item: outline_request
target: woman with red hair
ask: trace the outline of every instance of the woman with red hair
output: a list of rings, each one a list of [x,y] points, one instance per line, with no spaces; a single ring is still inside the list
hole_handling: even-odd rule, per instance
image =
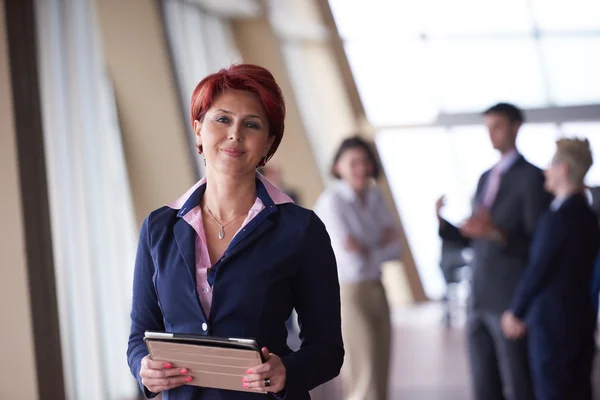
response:
[[[309,390],[337,376],[342,365],[344,353],[341,336],[339,286],[335,258],[325,226],[315,214],[294,204],[291,199],[255,171],[265,165],[276,151],[283,137],[285,109],[282,93],[270,72],[259,66],[243,64],[231,66],[207,77],[200,82],[192,95],[191,116],[198,152],[205,158],[206,176],[177,200],[150,213],[142,225],[135,267],[128,356],[129,367],[148,399],[162,392],[164,400],[240,400],[264,398],[309,399]],[[189,371],[177,367],[176,362],[152,361],[143,340],[145,331],[160,331],[226,337],[254,338],[261,345],[265,363],[248,369],[239,383],[239,392],[195,386]],[[294,307],[298,313],[301,330],[302,348],[294,353],[286,344],[287,334],[285,323]]]

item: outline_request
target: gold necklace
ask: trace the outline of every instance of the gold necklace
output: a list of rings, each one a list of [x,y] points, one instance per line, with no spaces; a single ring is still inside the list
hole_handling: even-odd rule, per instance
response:
[[[218,235],[219,240],[223,240],[225,233],[223,228],[239,218],[241,216],[245,214],[241,214],[237,216],[228,222],[224,224],[221,224],[214,216],[208,207],[209,206],[205,206],[206,210],[210,216],[214,221],[220,228]]]

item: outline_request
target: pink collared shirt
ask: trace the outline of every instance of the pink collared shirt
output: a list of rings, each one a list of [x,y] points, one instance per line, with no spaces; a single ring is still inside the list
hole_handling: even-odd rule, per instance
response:
[[[208,250],[201,209],[199,205],[197,205],[182,217],[196,232],[195,248],[196,276],[196,289],[201,305],[207,317],[210,313],[212,301],[212,288],[209,284],[207,278],[211,263]],[[257,177],[264,185],[268,194],[276,205],[288,203],[293,203],[292,199],[274,186],[261,174],[257,173]],[[206,184],[206,178],[203,178],[191,188],[181,197],[177,200],[167,204],[170,208],[179,209],[183,206],[190,196],[202,185]],[[247,216],[238,231],[235,233],[234,237],[260,213],[265,207],[262,201],[257,197]]]
[[[485,189],[482,204],[485,208],[490,209],[494,202],[498,192],[502,176],[514,164],[520,155],[517,150],[513,148],[513,150],[503,155],[500,160],[491,170],[486,183],[485,184]]]

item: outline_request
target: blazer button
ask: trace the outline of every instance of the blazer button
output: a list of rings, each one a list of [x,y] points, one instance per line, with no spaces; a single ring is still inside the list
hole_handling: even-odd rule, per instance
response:
[[[207,331],[208,327],[207,323],[203,322],[205,323],[202,323],[202,329],[205,333]]]

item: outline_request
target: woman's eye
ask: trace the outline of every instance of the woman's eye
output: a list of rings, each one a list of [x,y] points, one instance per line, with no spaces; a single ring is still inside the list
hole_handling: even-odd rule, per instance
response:
[[[259,125],[257,123],[250,121],[246,123],[246,125],[248,128],[257,129],[259,128]]]
[[[217,123],[218,122],[225,123],[229,122],[229,118],[224,116],[220,116],[216,118]]]

